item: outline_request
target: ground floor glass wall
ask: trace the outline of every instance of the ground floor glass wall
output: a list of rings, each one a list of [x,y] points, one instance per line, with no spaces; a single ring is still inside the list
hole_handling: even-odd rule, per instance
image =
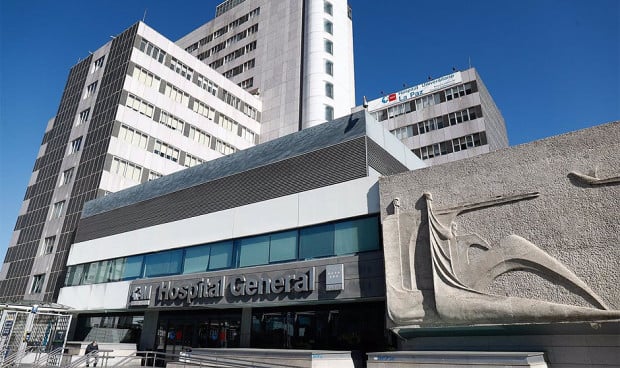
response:
[[[385,327],[385,309],[383,301],[378,303],[357,303],[276,308],[257,308],[252,310],[251,347],[281,349],[285,348],[296,349],[352,350],[371,351],[383,351],[387,349],[389,344]]]
[[[159,319],[155,345],[156,350],[174,354],[178,353],[188,348],[236,348],[240,347],[241,310],[236,309],[228,311],[194,311],[162,312]]]
[[[77,341],[91,341],[95,340],[99,342],[110,343],[139,343],[144,320],[143,314],[109,314],[97,314],[79,315],[76,324],[76,328],[73,339]]]

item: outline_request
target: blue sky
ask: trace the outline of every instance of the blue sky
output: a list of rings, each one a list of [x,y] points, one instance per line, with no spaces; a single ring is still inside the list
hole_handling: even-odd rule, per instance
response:
[[[464,69],[471,63],[478,71],[506,120],[510,143],[514,145],[620,119],[620,0],[522,0],[422,1],[400,0],[385,1],[349,0],[353,13],[357,104],[361,104],[363,94],[370,99],[414,85],[424,82],[428,76],[437,77],[450,73],[453,67]],[[176,40],[213,17],[215,6],[221,1],[191,0],[181,2],[136,0],[126,1],[66,1],[0,0],[0,205],[0,260],[4,257],[48,119],[55,115],[70,67],[142,17],[146,8],[146,23],[171,39]]]

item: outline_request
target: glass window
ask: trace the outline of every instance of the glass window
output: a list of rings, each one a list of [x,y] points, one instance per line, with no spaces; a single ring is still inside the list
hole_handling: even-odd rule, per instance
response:
[[[143,258],[142,254],[137,256],[133,256],[125,258],[124,265],[122,273],[122,280],[129,280],[139,278],[142,276],[142,268]]]
[[[333,54],[333,42],[329,40],[324,40],[324,47],[326,52],[330,54]]]
[[[326,1],[324,3],[324,12],[331,15],[333,14],[333,6],[330,2]]]
[[[84,267],[86,265],[74,265],[76,266],[72,266],[68,267],[68,271],[65,280],[65,286],[71,286],[80,285],[82,280],[83,273]]]
[[[110,261],[105,260],[100,262],[95,278],[94,283],[100,283],[109,282],[108,277],[109,271]]]
[[[145,277],[153,277],[165,275],[179,274],[181,271],[183,250],[173,250],[146,255],[145,259]]]
[[[297,259],[297,230],[290,231],[273,234],[270,237],[270,241],[269,262],[279,262]]]
[[[118,259],[109,260],[107,264],[106,279],[101,282],[111,282],[118,281],[122,280],[123,272],[123,267],[125,262],[125,258],[116,258]]]
[[[83,276],[81,284],[92,284],[96,282],[96,279],[99,268],[99,262],[95,262],[85,265],[83,272]]]
[[[326,82],[325,85],[325,93],[327,97],[332,98],[334,97],[334,87],[332,83]]]
[[[333,23],[327,20],[325,20],[324,23],[324,31],[330,34],[333,34]]]
[[[379,249],[379,231],[378,222],[376,217],[367,218],[337,223],[334,225],[335,229],[334,239],[335,255],[351,254],[366,251]]]
[[[300,259],[308,259],[333,255],[334,243],[334,224],[326,224],[324,225],[314,226],[300,230],[300,238],[299,255]]]
[[[205,272],[207,269],[209,264],[210,252],[211,246],[207,245],[198,246],[189,248],[185,251],[184,269],[183,273],[186,274],[198,272]]]
[[[258,236],[237,240],[237,252],[238,266],[243,267],[256,265],[269,264],[269,235],[264,235],[262,236]]]
[[[217,243],[211,245],[211,250],[209,264],[209,270],[212,270],[226,268],[230,268],[232,261],[232,251],[233,241],[227,241],[225,242]]]
[[[326,60],[325,63],[325,71],[327,75],[333,76],[333,68],[334,66],[332,61]]]
[[[43,284],[45,279],[45,274],[41,274],[39,275],[35,275],[33,278],[33,282],[31,288],[31,293],[41,293],[43,288]]]
[[[334,108],[331,106],[326,105],[325,108],[325,120],[330,121],[334,119]]]

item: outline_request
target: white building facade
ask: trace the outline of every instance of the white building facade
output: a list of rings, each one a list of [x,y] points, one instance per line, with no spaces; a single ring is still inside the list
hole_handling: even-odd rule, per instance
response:
[[[247,1],[229,0],[218,6],[215,19],[205,24],[178,40],[177,44],[225,76],[252,93],[260,95],[263,106],[261,121],[261,143],[348,114],[355,103],[353,49],[351,10],[345,0],[296,0],[283,2],[264,0]]]
[[[394,134],[418,156],[430,165],[453,161],[508,147],[508,139],[504,120],[499,110],[475,69],[471,68],[464,71],[456,71],[452,73],[388,95],[368,102],[367,110],[390,131]]]
[[[57,292],[78,214],[84,201],[106,195],[255,145],[260,131],[261,101],[224,77],[140,21],[72,68],[56,117],[49,121],[0,276],[2,296],[8,299],[53,300]]]

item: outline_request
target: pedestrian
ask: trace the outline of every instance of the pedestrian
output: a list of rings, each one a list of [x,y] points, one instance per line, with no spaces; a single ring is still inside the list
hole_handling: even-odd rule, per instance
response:
[[[86,367],[88,367],[92,359],[94,362],[93,366],[95,367],[97,366],[98,358],[98,346],[97,342],[94,340],[86,347],[85,351],[86,359]]]

